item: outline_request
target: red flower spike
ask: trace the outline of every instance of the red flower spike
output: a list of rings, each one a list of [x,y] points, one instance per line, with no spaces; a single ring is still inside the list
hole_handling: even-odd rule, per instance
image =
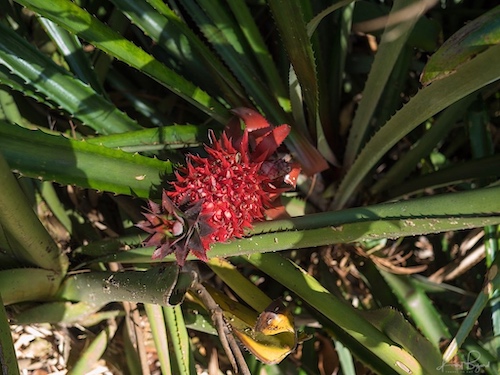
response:
[[[213,243],[226,241],[244,236],[246,229],[252,229],[252,222],[265,220],[266,210],[273,208],[272,201],[282,193],[294,186],[300,168],[291,162],[289,157],[278,158],[274,153],[291,130],[287,124],[274,128],[255,110],[240,108],[232,111],[244,120],[246,127],[243,131],[237,122],[232,122],[222,135],[220,141],[216,139],[213,132],[209,132],[211,146],[205,146],[207,157],[188,155],[186,159],[186,166],[175,173],[177,181],[171,182],[172,190],[164,191],[161,206],[153,202],[149,202],[149,211],[144,214],[146,220],[136,225],[150,234],[144,243],[148,246],[157,246],[152,258],[158,259],[174,252],[178,263],[181,267],[190,251],[203,262],[207,260],[206,252]]]

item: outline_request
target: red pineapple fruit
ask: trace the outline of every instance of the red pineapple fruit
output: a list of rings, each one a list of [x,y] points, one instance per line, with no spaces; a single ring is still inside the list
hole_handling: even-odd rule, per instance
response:
[[[256,111],[246,108],[238,108],[233,111],[247,126],[242,130],[238,120],[230,122],[218,141],[212,131],[208,132],[213,144],[204,146],[208,156],[187,155],[186,166],[176,171],[176,181],[171,183],[173,189],[163,192],[161,205],[149,201],[149,211],[144,214],[146,219],[136,225],[150,234],[144,242],[145,246],[156,246],[153,259],[160,259],[174,252],[178,263],[182,267],[190,250],[200,260],[207,261],[206,253],[214,242],[225,242],[233,238],[242,238],[246,229],[251,229],[253,222],[265,220],[266,210],[272,208],[272,201],[283,192],[294,187],[301,168],[290,162],[290,158],[278,158],[275,152],[290,132],[289,125],[273,127]]]

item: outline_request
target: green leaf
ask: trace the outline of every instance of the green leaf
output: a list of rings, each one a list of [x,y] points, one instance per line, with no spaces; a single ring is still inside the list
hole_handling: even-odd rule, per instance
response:
[[[435,19],[428,18],[425,16],[421,16],[418,20],[408,39],[407,43],[409,47],[428,52],[432,52],[437,49],[438,43],[440,37],[441,27],[440,23]],[[381,3],[366,2],[362,1],[357,1],[354,11],[354,24],[358,24],[380,18],[386,17],[389,13],[390,9],[387,2]],[[374,36],[379,37],[382,33],[377,30],[371,32]]]
[[[353,357],[351,353],[348,348],[343,345],[339,340],[335,340],[334,345],[335,343],[335,349],[339,357],[340,366],[342,371],[345,375],[356,375],[355,365]]]
[[[256,223],[252,233],[259,233],[289,230],[311,229],[329,226],[339,226],[351,223],[359,223],[383,220],[401,220],[450,218],[468,218],[485,216],[497,216],[500,212],[500,201],[494,198],[500,193],[500,186],[449,194],[443,194],[403,201],[383,203],[369,206],[346,209],[341,211],[312,214],[286,220],[278,220]],[[402,228],[405,225],[398,225]]]
[[[260,68],[266,78],[274,97],[276,97],[285,111],[289,112],[290,108],[290,104],[286,90],[283,82],[262,35],[259,31],[258,27],[245,1],[241,0],[235,0],[227,2],[235,18],[238,26],[245,38],[251,52],[257,61]]]
[[[172,349],[171,366],[175,374],[184,375],[192,374],[195,372],[193,354],[190,346],[189,337],[180,306],[164,306],[163,311],[166,323],[167,331],[168,331]]]
[[[112,325],[108,325],[94,337],[90,343],[83,351],[79,353],[78,358],[71,369],[71,373],[75,375],[84,375],[90,373],[91,371],[102,356],[106,350],[113,337],[116,332],[116,328]]]
[[[107,70],[106,78],[107,82],[128,101],[133,108],[143,115],[140,122],[146,124],[150,122],[155,126],[159,127],[171,123],[169,117],[162,112],[162,108],[158,106],[158,104],[153,101],[147,99],[141,92],[141,88],[112,67],[108,72]]]
[[[70,324],[86,322],[90,319],[94,319],[101,314],[96,312],[104,306],[88,302],[81,302],[73,303],[65,301],[63,302],[58,301],[56,302],[50,302],[39,304],[25,310],[16,315],[14,320],[16,324],[35,324],[39,323],[64,324]]]
[[[80,80],[90,85],[97,93],[101,94],[105,93],[95,73],[88,57],[85,53],[79,40],[75,35],[60,27],[51,21],[43,17],[39,17],[39,21],[45,29],[48,34],[57,46],[59,50],[63,55],[71,70]]]
[[[500,261],[497,260],[495,265],[490,268],[486,276],[485,284],[469,311],[452,340],[446,349],[443,354],[443,362],[449,362],[454,357],[475,325],[488,302],[500,288],[500,276],[498,264]]]
[[[195,2],[190,0],[183,3],[190,13],[200,26],[203,33],[217,51],[234,74],[242,83],[251,98],[262,111],[271,123],[276,124],[289,123],[290,118],[279,104],[277,98],[271,94],[270,90],[260,76],[258,71],[243,52],[238,50],[242,48],[240,41],[235,39],[235,34],[225,25],[231,17],[225,14],[223,5],[220,11],[215,11],[213,2],[199,2],[205,5],[202,10]],[[328,169],[328,164],[315,147],[292,125],[292,131],[284,142],[302,165],[304,173],[310,175]]]
[[[21,115],[14,99],[11,94],[2,88],[0,88],[0,119],[5,120],[16,123],[22,123],[23,119]],[[1,82],[1,77],[0,80]]]
[[[441,358],[438,346],[434,347],[419,331],[408,322],[400,312],[392,308],[384,308],[371,311],[362,311],[361,315],[382,332],[386,334],[389,338],[395,342],[417,358],[422,365],[427,368],[438,367],[441,363]],[[426,324],[433,324],[433,320],[427,320]],[[424,317],[420,317],[424,321]]]
[[[491,179],[500,176],[500,154],[494,156],[486,157],[463,162],[441,169],[437,171],[413,178],[412,180],[402,184],[396,185],[388,190],[388,197],[400,197],[409,194],[416,194],[430,188],[437,188],[468,181],[478,181]]]
[[[333,221],[332,226],[309,229],[293,230],[293,221],[286,222],[279,220],[272,224],[278,231],[270,233],[258,234],[249,233],[248,237],[234,240],[228,243],[217,243],[212,246],[208,254],[209,258],[218,257],[227,257],[305,248],[335,244],[356,242],[389,238],[393,239],[401,237],[412,236],[456,230],[470,229],[484,226],[500,224],[500,214],[492,216],[487,216],[480,214],[474,217],[456,217],[405,219],[382,220],[377,219],[344,224],[338,221]],[[94,262],[118,261],[124,263],[156,263],[151,258],[154,248],[146,247],[110,254],[94,259]],[[163,259],[165,261],[174,261],[176,257],[172,254]],[[189,254],[187,260],[197,260],[195,256]],[[280,225],[286,226],[289,230],[279,229]],[[315,219],[314,215],[309,215],[311,220]],[[260,225],[256,230],[261,229]]]
[[[3,303],[6,305],[23,302],[34,301],[40,301],[53,299],[57,292],[61,284],[62,279],[61,275],[53,271],[36,268],[20,268],[16,269],[0,270],[0,294],[3,299]]]
[[[337,209],[344,206],[366,176],[377,164],[386,152],[408,133],[424,121],[467,95],[479,89],[500,78],[500,44],[489,49],[470,61],[461,66],[456,73],[440,80],[422,89],[378,131],[365,146],[347,173],[336,194],[332,209]]]
[[[54,0],[49,3],[44,0],[16,0],[21,4],[49,19],[60,26],[74,33],[108,54],[126,63],[153,78],[184,99],[219,122],[224,124],[229,116],[224,106],[210,96],[204,91],[176,73],[135,45],[104,24],[74,3],[68,0]]]
[[[408,152],[400,157],[395,163],[370,189],[370,193],[374,195],[387,191],[388,188],[393,186],[399,190],[402,182],[415,168],[420,161],[429,155],[436,146],[449,132],[458,120],[462,119],[470,105],[476,99],[476,94],[471,94],[451,105],[442,112],[429,130],[419,138],[418,143],[413,146]],[[417,191],[412,187],[410,191]],[[412,179],[412,184],[416,181]]]
[[[309,113],[309,125],[315,129],[319,106],[318,97],[318,85],[315,59],[310,39],[308,35],[302,7],[300,1],[296,0],[289,1],[281,0],[270,0],[269,5],[278,28],[285,48],[302,90],[303,97]]]
[[[0,64],[0,83],[14,90],[19,92],[28,97],[30,97],[37,101],[37,102],[42,103],[54,110],[58,110],[58,105],[52,101],[48,99],[45,95],[35,89],[32,85],[27,83],[20,77],[12,73],[7,66]]]
[[[223,98],[234,106],[242,106],[243,90],[237,81],[226,67],[209,47],[205,45],[189,26],[180,19],[166,4],[139,0],[131,2],[126,0],[113,0],[117,7],[160,46],[163,50],[167,52],[170,59],[175,59],[177,64],[181,66],[183,72],[195,80],[212,86],[215,81],[222,94]],[[213,87],[207,87],[213,91]]]
[[[494,45],[500,43],[500,6],[497,6],[474,20],[468,23],[462,28],[450,37],[430,58],[425,67],[421,77],[421,84],[427,85],[434,81],[441,79],[456,72],[460,65],[475,57]]]
[[[246,303],[256,311],[260,312],[265,310],[266,307],[271,303],[271,299],[254,284],[239,272],[238,271],[235,266],[222,258],[212,258],[207,263],[210,268],[214,272]]]
[[[227,11],[227,6],[223,6],[219,1],[201,1],[197,2],[193,0],[185,0],[183,5],[199,26],[203,34],[219,54],[231,71],[243,85],[246,91],[256,104],[268,116],[275,121],[283,122],[286,117],[276,98],[262,80],[260,75],[242,49],[241,44],[233,27],[238,27],[231,18]],[[251,105],[247,102],[246,106]]]
[[[61,200],[57,193],[53,183],[46,181],[37,184],[40,194],[43,200],[47,205],[51,212],[57,219],[68,233],[72,233],[73,224],[64,205]]]
[[[154,342],[157,349],[160,366],[163,374],[168,375],[172,374],[171,370],[167,331],[162,307],[159,305],[146,303],[144,306],[150,324]]]
[[[86,142],[112,148],[119,148],[125,151],[131,152],[136,151],[156,150],[170,148],[177,148],[198,145],[202,142],[208,142],[207,132],[199,126],[188,124],[183,125],[172,125],[151,129],[147,129],[117,134],[87,138]]]
[[[112,272],[105,271],[99,272],[91,272],[72,275],[67,277],[58,293],[59,300],[82,301],[97,304],[103,304],[116,301],[123,301],[147,303],[166,305],[168,297],[175,288],[178,280],[179,272],[177,265],[170,265],[163,267],[158,267],[150,269],[146,271],[134,271]]]
[[[338,158],[338,152],[334,152],[331,147],[335,144],[334,139],[338,138],[338,125],[334,125],[339,117],[342,98],[343,87],[345,80],[346,59],[348,55],[351,35],[353,9],[355,8],[355,2],[351,0],[338,1],[324,9],[312,18],[307,24],[307,34],[311,38],[317,64],[317,73],[319,89],[319,112],[316,124],[316,136],[317,148],[321,153],[332,165],[339,166]],[[294,117],[302,119],[304,107],[300,102],[293,105]],[[293,94],[292,88],[297,85],[294,72],[291,68],[290,75],[290,82],[291,96]],[[329,40],[327,48],[321,48],[323,40]],[[331,32],[333,24],[338,31],[332,34]],[[321,22],[326,24],[316,32]]]
[[[18,363],[12,339],[9,321],[7,316],[1,294],[0,292],[0,348],[1,346],[0,355],[0,364],[2,368],[2,373],[8,375],[12,374],[12,375],[21,373],[19,371]]]
[[[120,132],[141,128],[138,124],[97,93],[86,84],[72,76],[41,53],[19,36],[11,29],[0,23],[0,31],[2,35],[0,42],[0,63],[10,69],[12,73],[22,78],[30,85],[44,94],[47,98],[56,103],[71,114],[93,128],[98,132],[107,133]]]
[[[350,167],[358,154],[360,148],[365,139],[366,132],[370,125],[377,105],[380,101],[390,75],[397,60],[400,55],[410,33],[419,17],[420,13],[414,13],[413,17],[403,22],[391,26],[385,29],[383,36],[366,82],[362,97],[355,115],[349,136],[344,158],[344,164],[346,168]],[[407,7],[416,2],[415,0],[401,0],[395,2],[388,19],[389,25],[391,21],[391,15],[399,13]]]
[[[436,368],[440,363],[425,368],[426,363],[421,364],[409,353],[405,349],[398,346],[385,334],[377,329],[373,325],[363,318],[350,306],[339,300],[331,294],[316,280],[302,269],[289,260],[282,257],[278,254],[254,254],[247,258],[249,262],[264,272],[298,296],[329,320],[333,322],[353,340],[359,343],[363,348],[379,358],[399,374],[439,374]]]
[[[500,223],[500,202],[498,198],[500,187],[493,187],[458,193],[441,195],[398,202],[394,202],[332,212],[313,214],[286,220],[279,220],[257,223],[247,237],[226,243],[215,243],[208,254],[210,258],[270,252],[342,243],[388,238],[395,238],[454,230],[467,229]],[[128,263],[151,262],[152,248],[142,248],[116,253],[110,248],[111,254],[96,259],[95,261],[117,261]],[[92,248],[95,250],[102,249],[102,243]],[[173,260],[174,256],[170,255],[165,260]],[[118,246],[117,242],[111,242],[111,245]],[[187,259],[196,259],[190,255]]]
[[[89,188],[121,194],[133,195],[144,198],[154,196],[156,191],[162,183],[162,178],[173,171],[170,162],[145,157],[137,154],[132,155],[123,151],[96,145],[83,141],[72,140],[62,136],[51,135],[39,130],[30,130],[0,121],[0,150],[12,168],[29,177],[40,178],[66,185],[77,185],[84,188]]]
[[[379,271],[395,294],[407,313],[416,325],[419,330],[430,342],[424,342],[423,346],[431,343],[434,347],[434,351],[429,351],[427,355],[435,354],[435,350],[439,348],[440,339],[449,339],[451,335],[441,318],[440,314],[422,289],[415,283],[413,283],[411,277],[404,275],[397,275],[380,269]],[[408,330],[405,332],[407,335]]]
[[[0,146],[0,179],[2,183],[2,193],[0,197],[0,238],[6,242],[3,251],[13,259],[26,266],[35,266],[54,271],[64,275],[68,266],[68,259],[65,254],[62,254],[56,243],[40,221],[12,173],[8,164],[2,154],[4,148]],[[0,142],[5,141],[3,137],[0,137]],[[3,298],[7,300],[5,293]]]

